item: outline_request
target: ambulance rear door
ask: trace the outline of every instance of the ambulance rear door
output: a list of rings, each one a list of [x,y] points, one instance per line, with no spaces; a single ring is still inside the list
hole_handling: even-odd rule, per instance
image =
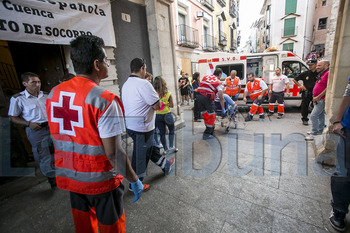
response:
[[[278,60],[279,58],[277,54],[265,54],[267,55],[263,55],[263,66],[262,77],[267,85],[271,83],[272,79],[275,74],[275,69],[277,68]]]

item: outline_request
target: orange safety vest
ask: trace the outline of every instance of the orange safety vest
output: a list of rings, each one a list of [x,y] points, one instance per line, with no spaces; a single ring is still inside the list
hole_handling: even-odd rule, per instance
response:
[[[221,81],[214,75],[206,75],[208,76],[204,76],[198,87],[197,92],[205,96],[209,96],[210,98],[210,99],[214,100],[217,92],[218,92],[216,88],[220,85],[222,85]]]
[[[261,78],[256,78],[252,84],[252,82],[248,82],[247,87],[249,94],[250,98],[253,100],[257,98],[261,93],[263,91],[261,87],[260,86],[260,82],[264,80],[259,79]],[[264,96],[267,95],[267,92],[265,92]]]
[[[226,79],[226,85],[225,94],[226,94],[230,96],[235,96],[238,92],[238,87],[239,89],[238,85],[239,79],[238,77],[235,77],[233,82],[231,82],[231,78],[229,77],[227,78]]]
[[[115,189],[122,183],[123,177],[115,174],[115,170],[107,158],[98,130],[98,121],[102,115],[115,99],[123,109],[119,98],[112,93],[100,87],[94,82],[88,79],[81,77],[76,77],[53,88],[47,99],[46,103],[49,126],[55,149],[56,182],[59,188],[82,194],[94,195],[107,192]]]

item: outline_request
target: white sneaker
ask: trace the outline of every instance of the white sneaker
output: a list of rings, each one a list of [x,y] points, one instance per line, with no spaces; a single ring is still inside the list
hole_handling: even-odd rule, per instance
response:
[[[313,141],[314,140],[314,136],[312,135],[307,135],[309,136],[305,137],[305,140],[308,141]]]
[[[176,153],[178,150],[178,148],[172,147],[167,150],[167,154]]]

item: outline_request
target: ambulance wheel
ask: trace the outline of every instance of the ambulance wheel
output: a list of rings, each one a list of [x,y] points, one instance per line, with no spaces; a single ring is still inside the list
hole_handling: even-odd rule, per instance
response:
[[[229,131],[229,127],[226,127],[225,132],[226,133],[230,132]]]
[[[221,127],[224,127],[224,122],[221,122]]]

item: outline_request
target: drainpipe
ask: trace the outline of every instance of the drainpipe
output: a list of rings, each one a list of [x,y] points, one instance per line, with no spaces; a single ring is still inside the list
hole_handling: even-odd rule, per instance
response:
[[[306,18],[304,28],[304,36],[303,51],[302,58],[304,61],[305,57],[305,45],[306,41],[310,41],[308,40],[307,40],[306,36],[307,24],[308,20],[307,16],[308,14],[309,2],[312,0],[308,0],[307,3],[307,5],[305,17]]]

